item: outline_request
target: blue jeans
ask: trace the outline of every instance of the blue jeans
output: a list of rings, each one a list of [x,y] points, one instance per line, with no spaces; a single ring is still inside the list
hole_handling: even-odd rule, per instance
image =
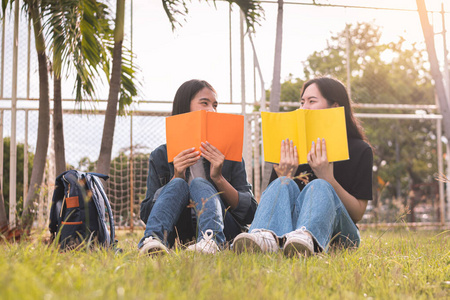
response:
[[[224,243],[226,239],[225,235],[230,235],[233,237],[240,233],[240,228],[238,224],[230,214],[226,212],[225,207],[215,187],[208,181],[202,178],[195,178],[189,186],[185,180],[178,178],[174,178],[161,190],[153,206],[147,221],[144,237],[139,242],[138,247],[141,247],[143,242],[146,237],[152,236],[157,238],[167,245],[169,244],[167,241],[168,237],[173,231],[181,215],[188,205],[190,198],[193,202],[194,208],[197,218],[197,227],[198,241],[203,238],[202,232],[204,232],[208,229],[212,229],[214,233],[214,238],[219,245]],[[224,234],[224,214],[226,229]]]
[[[319,251],[328,251],[330,244],[337,243],[345,247],[354,246],[359,246],[360,242],[360,237],[358,229],[350,217],[346,209],[333,188],[327,181],[320,179],[316,179],[310,182],[301,192],[298,186],[293,180],[286,177],[280,177],[273,181],[263,193],[253,222],[250,228],[250,232],[255,229],[265,229],[271,231],[278,237],[283,237],[288,233],[305,226],[307,232],[311,234]]]

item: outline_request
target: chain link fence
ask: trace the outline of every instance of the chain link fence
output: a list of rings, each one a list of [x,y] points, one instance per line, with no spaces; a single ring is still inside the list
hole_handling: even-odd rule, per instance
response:
[[[443,185],[434,178],[445,173],[448,167],[444,162],[448,155],[445,138],[441,138],[439,120],[426,118],[439,113],[434,106],[434,97],[423,44],[407,45],[400,36],[393,36],[394,29],[408,37],[421,30],[416,12],[413,8],[384,10],[354,8],[343,5],[313,6],[290,2],[285,4],[285,21],[296,19],[296,24],[284,28],[283,68],[291,70],[291,65],[304,70],[304,78],[329,73],[348,85],[354,101],[358,104],[387,103],[387,108],[360,106],[355,110],[361,117],[374,150],[374,201],[370,202],[362,224],[388,224],[406,222],[424,224],[440,222],[441,211],[448,201],[443,203]],[[139,204],[145,197],[149,155],[153,149],[165,142],[165,117],[170,113],[153,111],[153,102],[149,101],[147,110],[132,108],[128,116],[117,118],[112,155],[110,178],[107,183],[107,192],[114,210],[115,222],[119,227],[130,228],[143,225],[139,218]],[[18,106],[15,136],[18,143],[16,187],[16,210],[11,212],[10,217],[20,216],[31,172],[38,124],[38,106],[39,88],[38,67],[34,49],[34,39],[30,24],[24,14],[20,14],[17,94]],[[81,113],[77,105],[65,105],[64,125],[66,160],[69,167],[84,171],[93,171],[99,154],[103,125],[102,104],[83,104],[92,110]],[[0,172],[2,180],[2,195],[9,212],[9,140],[11,136],[11,106],[13,78],[13,18],[8,15],[2,22],[0,86],[0,130],[3,147]],[[254,63],[250,69],[247,65],[245,81],[247,108],[259,109],[261,85],[270,86],[258,76],[257,60],[262,63],[273,60],[273,53],[265,50],[267,45],[259,38],[273,34],[274,23],[270,26],[257,28],[255,38],[256,54],[252,51],[249,42],[245,42],[245,61]],[[258,113],[248,113],[246,117],[246,138],[243,156],[246,161],[248,178],[258,199],[262,193],[263,159],[261,146],[260,117]],[[50,139],[47,168],[36,213],[36,226],[43,228],[48,220],[49,205],[54,181],[52,143]],[[282,110],[288,110],[288,103],[298,101],[302,79],[289,76],[282,91]],[[237,75],[240,65],[239,54],[230,59],[230,70],[222,70],[217,62],[213,62],[222,76],[215,81],[220,85],[225,71]],[[241,99],[240,76],[234,76],[231,80],[230,93],[221,99]],[[441,13],[435,8],[430,17],[436,32],[442,32]],[[286,64],[290,52],[299,52],[310,48],[310,55]],[[131,49],[132,26],[130,17],[127,13],[125,45]],[[233,35],[229,48],[238,51],[238,26],[233,25]],[[330,25],[318,33],[303,28],[319,27],[325,17]],[[266,12],[273,12],[277,1],[266,1],[262,4]],[[63,89],[63,99],[73,99],[72,87]],[[436,35],[438,54],[441,58],[443,46],[440,35]],[[107,89],[103,87],[97,92],[101,99],[106,99]],[[229,55],[225,48],[217,50],[222,60]],[[334,17],[344,13],[347,19],[341,22]],[[396,114],[395,118],[381,118],[380,114]],[[239,16],[234,12],[230,16],[234,23]],[[408,119],[401,116],[406,114],[420,117]],[[229,4],[219,1],[216,5],[220,8]],[[127,11],[131,12],[131,2],[127,2]],[[401,108],[404,104],[412,105],[409,109]],[[411,23],[411,17],[417,18],[417,22]],[[310,41],[299,45],[298,40]],[[219,92],[229,87],[220,87]]]

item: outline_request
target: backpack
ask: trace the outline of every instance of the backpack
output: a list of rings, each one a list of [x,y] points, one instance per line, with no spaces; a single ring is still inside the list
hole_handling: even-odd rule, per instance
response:
[[[70,248],[74,248],[84,241],[88,242],[95,240],[101,245],[106,247],[115,246],[115,239],[114,220],[110,204],[105,192],[102,184],[99,178],[107,180],[109,176],[97,173],[87,173],[74,170],[70,170],[62,173],[56,178],[55,185],[55,189],[52,200],[49,228],[53,241],[56,237],[61,249]],[[110,232],[107,226],[105,211],[107,212],[110,225]]]

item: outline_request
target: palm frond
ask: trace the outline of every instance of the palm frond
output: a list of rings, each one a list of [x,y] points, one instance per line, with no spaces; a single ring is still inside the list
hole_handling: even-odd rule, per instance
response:
[[[264,19],[264,11],[260,4],[260,1],[256,0],[225,0],[231,4],[236,3],[243,12],[245,16],[247,26],[249,31],[255,31],[255,25],[260,25],[260,21]],[[187,5],[185,0],[162,0],[163,6],[166,13],[172,26],[172,30],[175,30],[177,26],[181,26],[182,25],[178,18],[182,17],[184,22],[186,16],[189,12]],[[212,0],[212,1],[216,7],[216,1]],[[204,0],[205,2],[209,2],[208,0]]]

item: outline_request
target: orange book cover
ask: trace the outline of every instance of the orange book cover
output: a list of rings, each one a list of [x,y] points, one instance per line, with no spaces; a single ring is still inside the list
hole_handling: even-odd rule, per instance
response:
[[[181,151],[195,147],[196,151],[200,151],[201,142],[208,142],[219,150],[224,155],[226,160],[237,161],[242,161],[244,124],[244,117],[239,115],[211,112],[201,110],[173,116],[166,117],[166,138],[168,157],[170,163]]]

